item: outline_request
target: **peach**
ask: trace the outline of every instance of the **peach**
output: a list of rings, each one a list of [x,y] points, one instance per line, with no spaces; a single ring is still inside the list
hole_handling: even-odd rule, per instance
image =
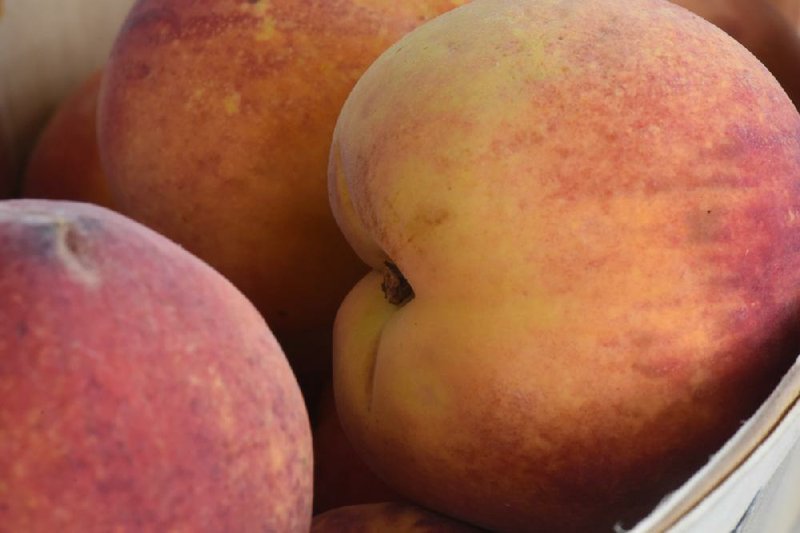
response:
[[[309,423],[298,385],[280,348],[266,324],[246,298],[214,270],[166,238],[114,212],[92,204],[42,200],[6,200],[0,207],[0,424],[0,530],[26,533],[136,531],[262,531],[305,532],[311,521],[312,450]]]
[[[112,50],[101,95],[99,113],[100,153],[120,210],[180,243],[220,271],[251,299],[270,324],[300,378],[321,384],[330,367],[330,333],[336,310],[348,289],[366,271],[342,237],[329,211],[326,192],[326,165],[334,123],[347,94],[366,67],[394,41],[426,19],[465,2],[460,0],[331,0],[312,2],[300,0],[241,0],[237,1],[139,0],[130,13]]]
[[[92,74],[63,101],[40,135],[28,161],[22,185],[22,196],[28,198],[57,199],[89,202],[109,208],[113,206],[106,177],[101,165],[97,148],[96,115],[98,97],[102,76],[102,69]]]
[[[495,531],[595,531],[631,525],[706,461],[762,402],[800,351],[800,116],[776,80],[752,54],[717,27],[679,7],[661,0],[526,1],[474,0],[419,27],[382,54],[362,76],[342,108],[332,144],[328,185],[334,214],[347,239],[372,270],[350,292],[338,312],[334,333],[334,387],[338,414],[347,437],[371,469],[401,495],[424,506]]]

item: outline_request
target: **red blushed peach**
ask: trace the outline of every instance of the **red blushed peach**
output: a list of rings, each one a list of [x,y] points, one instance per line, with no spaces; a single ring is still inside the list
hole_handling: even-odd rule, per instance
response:
[[[465,0],[283,0],[278,2],[263,0],[139,0],[129,14],[111,54],[100,99],[99,138],[101,156],[121,210],[180,243],[220,271],[251,299],[270,324],[301,380],[319,385],[330,368],[330,335],[335,311],[348,289],[366,270],[342,237],[330,213],[326,192],[326,165],[335,119],[347,94],[367,66],[396,39],[429,18],[462,4]]]
[[[310,533],[478,533],[482,530],[428,510],[407,503],[386,502],[380,503],[346,506],[331,510],[314,517]]]
[[[753,55],[723,31],[687,10],[661,0],[530,1],[474,0],[412,31],[372,63],[348,97],[334,131],[329,176],[332,209],[347,239],[373,270],[352,289],[339,310],[334,331],[334,390],[341,427],[366,464],[401,495],[428,508],[495,531],[596,531],[631,525],[705,462],[762,402],[800,351],[800,116],[777,81]]]
[[[39,200],[8,200],[0,204],[0,403],[0,530],[26,533],[136,531],[239,532],[274,531],[303,533],[311,521],[312,467],[310,427],[298,385],[278,344],[257,311],[226,279],[176,244],[123,216],[92,204]]]
[[[96,115],[98,97],[103,71],[96,71],[63,101],[40,135],[28,161],[22,185],[22,196],[28,198],[84,201],[107,207],[113,206],[105,174],[102,169],[97,148]]]

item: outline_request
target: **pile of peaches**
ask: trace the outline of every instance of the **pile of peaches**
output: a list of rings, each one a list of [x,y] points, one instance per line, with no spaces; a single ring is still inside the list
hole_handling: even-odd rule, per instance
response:
[[[708,460],[765,399],[800,351],[800,120],[799,4],[789,2],[624,0],[137,0],[127,16],[105,65],[62,103],[38,138],[13,197],[0,201],[0,530],[12,532],[250,532],[607,531],[631,527]]]

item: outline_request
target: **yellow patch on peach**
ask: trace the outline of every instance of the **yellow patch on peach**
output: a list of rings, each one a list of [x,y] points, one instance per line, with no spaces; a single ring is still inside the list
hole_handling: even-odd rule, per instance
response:
[[[225,97],[223,104],[225,108],[226,113],[231,116],[235,115],[240,112],[241,97],[241,93],[235,92],[237,93],[232,93]]]

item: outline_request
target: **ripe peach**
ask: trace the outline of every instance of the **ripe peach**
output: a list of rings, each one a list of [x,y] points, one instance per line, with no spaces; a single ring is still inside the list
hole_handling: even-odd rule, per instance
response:
[[[402,35],[424,21],[461,3],[465,0],[331,0],[311,2],[303,0],[204,0],[139,0],[129,15],[111,53],[100,101],[99,134],[101,156],[121,210],[180,243],[219,270],[252,300],[270,324],[300,378],[318,383],[330,367],[330,333],[336,309],[349,288],[366,270],[348,247],[329,212],[325,183],[327,157],[336,116],[353,84],[374,58]]]
[[[225,278],[172,242],[115,212],[90,204],[41,200],[7,200],[0,204],[0,401],[0,530],[26,533],[136,531],[258,531],[305,532],[311,523],[312,469],[310,427],[300,392],[282,351],[258,312]]]
[[[334,334],[334,385],[338,415],[351,443],[380,478],[408,500],[495,531],[596,531],[633,523],[707,460],[767,396],[800,351],[800,115],[775,79],[753,55],[723,31],[686,10],[660,0],[525,1],[475,0],[412,31],[372,63],[350,95],[335,126],[328,182],[334,214],[352,246],[373,270],[353,288],[338,312]]]

